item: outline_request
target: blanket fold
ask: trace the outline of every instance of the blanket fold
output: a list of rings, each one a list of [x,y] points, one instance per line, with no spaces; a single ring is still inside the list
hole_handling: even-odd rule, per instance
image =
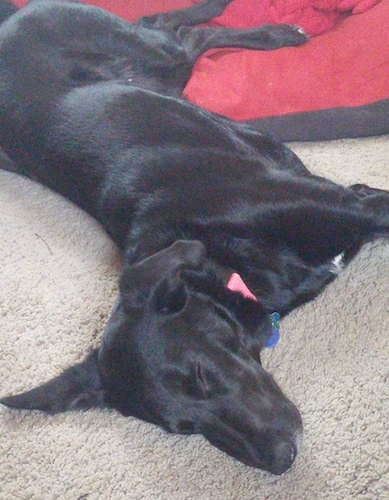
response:
[[[359,14],[368,10],[380,2],[382,0],[261,0],[260,2],[251,0],[236,0],[227,7],[222,16],[216,18],[213,22],[214,25],[245,28],[268,23],[273,24],[280,23],[295,24],[300,26],[304,29],[306,33],[312,36],[320,34],[332,29],[337,21],[346,15]]]

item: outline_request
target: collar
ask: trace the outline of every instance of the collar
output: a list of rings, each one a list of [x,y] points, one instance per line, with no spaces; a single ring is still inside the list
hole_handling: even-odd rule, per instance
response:
[[[231,275],[226,285],[228,289],[239,292],[246,298],[257,301],[256,296],[252,293],[244,282],[240,275],[234,272]],[[278,342],[280,338],[279,326],[280,316],[279,312],[273,312],[270,316],[272,324],[272,332],[265,344],[265,347],[274,347]]]

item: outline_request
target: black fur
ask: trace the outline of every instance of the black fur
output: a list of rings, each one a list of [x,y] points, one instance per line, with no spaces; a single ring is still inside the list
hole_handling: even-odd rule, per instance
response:
[[[271,332],[270,314],[277,310],[282,316],[318,295],[336,275],[333,259],[340,255],[346,264],[365,242],[389,234],[389,193],[362,186],[343,187],[311,174],[288,148],[247,126],[207,112],[179,98],[197,56],[211,47],[239,46],[263,50],[304,43],[307,38],[295,27],[281,25],[245,30],[191,28],[219,14],[230,0],[206,0],[190,9],[144,18],[133,26],[101,10],[71,1],[39,1],[34,1],[3,24],[0,30],[0,145],[11,160],[4,166],[49,186],[89,212],[101,222],[126,255],[119,296],[103,336],[102,345],[82,362],[44,385],[21,395],[3,398],[1,402],[9,407],[39,409],[53,413],[70,409],[107,406],[162,426],[171,432],[202,433],[211,443],[247,464],[280,474],[292,466],[303,425],[298,411],[260,364],[260,353]],[[258,299],[257,303],[225,288],[225,277],[234,270],[241,274]],[[9,8],[9,3],[1,1],[0,8]]]

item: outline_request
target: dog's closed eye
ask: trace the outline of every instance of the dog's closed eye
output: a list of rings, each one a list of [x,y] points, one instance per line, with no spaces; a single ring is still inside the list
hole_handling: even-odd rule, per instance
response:
[[[206,366],[205,362],[197,361],[197,362],[192,363],[187,373],[183,373],[175,369],[165,374],[164,381],[171,389],[179,393],[182,393],[191,398],[198,399],[206,399],[211,397],[216,394],[223,394],[223,387],[215,372]]]
[[[197,361],[194,366],[190,379],[192,382],[192,388],[195,387],[193,394],[196,397],[204,399],[222,395],[225,391],[225,386],[220,377],[220,374],[215,370],[205,361]]]
[[[190,375],[184,378],[182,386],[184,393],[188,396],[198,399],[202,399],[206,398],[207,392],[207,385],[205,380],[199,363],[197,363],[194,370],[190,370],[193,372]]]
[[[201,379],[202,375],[200,375],[201,369],[197,368],[194,370],[189,371],[191,372],[185,374],[177,370],[172,370],[165,374],[164,379],[165,386],[178,393],[184,394],[184,395],[198,399],[203,399],[206,391],[205,390],[204,381]],[[198,369],[199,376],[196,374]]]

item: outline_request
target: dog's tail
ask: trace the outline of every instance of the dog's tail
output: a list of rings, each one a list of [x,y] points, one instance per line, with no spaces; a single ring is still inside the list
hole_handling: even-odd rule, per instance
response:
[[[0,0],[0,24],[7,20],[9,17],[18,11],[18,9],[11,1],[7,0]]]

